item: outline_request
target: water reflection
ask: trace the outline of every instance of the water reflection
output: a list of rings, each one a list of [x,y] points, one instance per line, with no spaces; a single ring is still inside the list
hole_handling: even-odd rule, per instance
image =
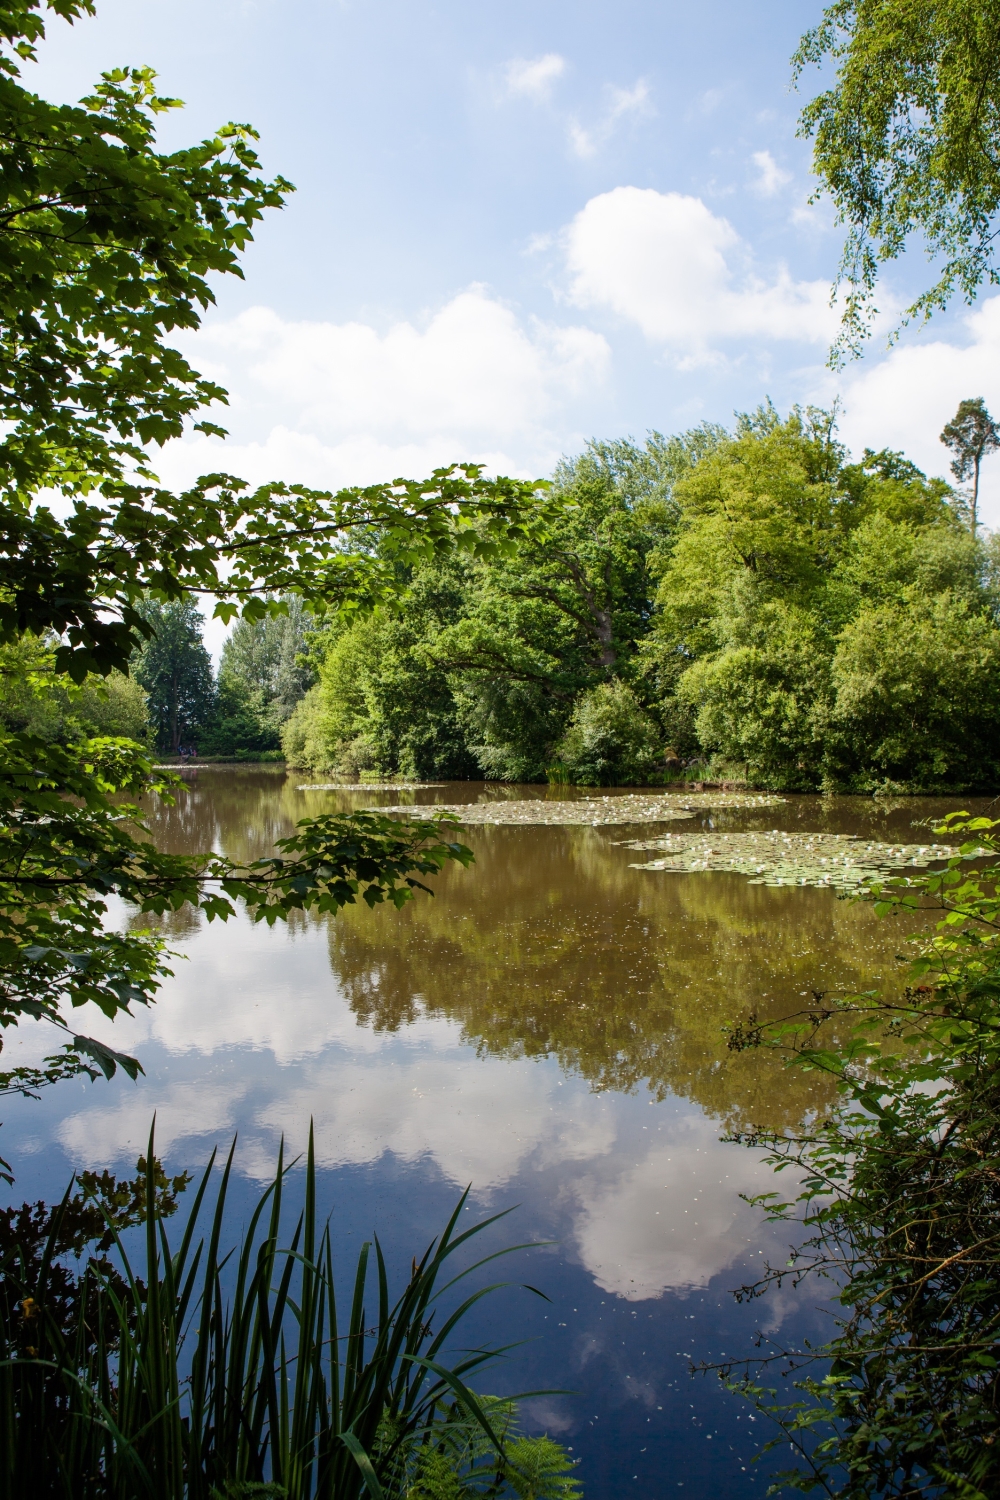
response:
[[[478,1204],[522,1203],[515,1236],[557,1240],[542,1278],[555,1308],[522,1330],[535,1339],[506,1386],[569,1386],[582,1392],[536,1409],[535,1421],[563,1434],[585,1458],[588,1500],[618,1495],[622,1453],[650,1494],[683,1483],[719,1497],[764,1493],[766,1474],[746,1468],[754,1443],[740,1408],[706,1384],[687,1385],[686,1359],[745,1349],[761,1321],[799,1338],[815,1314],[789,1294],[762,1307],[737,1308],[726,1294],[783,1242],[740,1197],[769,1186],[769,1173],[754,1153],[719,1142],[731,1125],[793,1125],[826,1102],[828,1084],[784,1068],[769,1054],[729,1052],[723,1027],[736,1019],[793,1009],[814,991],[893,984],[903,932],[827,890],[756,887],[737,875],[659,874],[630,868],[629,828],[475,827],[464,832],[478,863],[442,873],[434,900],[419,899],[402,911],[349,909],[332,922],[300,916],[287,928],[203,922],[194,912],[174,913],[164,932],[180,955],[158,1005],[92,1032],[142,1057],[145,1078],[66,1088],[6,1108],[3,1154],[15,1160],[24,1192],[61,1193],[68,1166],[131,1162],[144,1146],[154,1109],[160,1148],[174,1164],[194,1165],[238,1130],[243,1178],[270,1177],[279,1138],[301,1150],[311,1117],[332,1202],[356,1195],[359,1234],[376,1225],[407,1265],[413,1246],[433,1233],[439,1208],[470,1181]],[[399,800],[399,794],[303,793],[281,770],[193,771],[175,807],[150,809],[159,842],[177,852],[215,847],[239,859],[261,856],[306,813]],[[815,828],[899,839],[942,804],[794,798],[780,809],[712,815],[717,827]],[[546,788],[497,789],[468,784],[412,793],[423,802],[549,794]],[[52,1040],[29,1029],[8,1053],[42,1056]]]

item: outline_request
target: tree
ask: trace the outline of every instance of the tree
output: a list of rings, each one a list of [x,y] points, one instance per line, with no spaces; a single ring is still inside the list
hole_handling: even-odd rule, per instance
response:
[[[79,685],[53,670],[55,643],[26,634],[19,642],[0,647],[0,725],[10,732],[26,732],[45,741],[69,745],[89,736],[125,737],[145,747],[150,741],[150,725],[146,695],[135,679],[115,671],[104,677],[90,675]]]
[[[400,567],[457,550],[496,557],[545,525],[533,483],[485,479],[474,464],[438,470],[425,482],[403,480],[330,494],[284,483],[250,489],[234,476],[212,473],[177,495],[158,485],[146,450],[195,427],[223,434],[201,411],[226,393],[201,377],[166,339],[174,329],[193,330],[213,298],[210,276],[239,273],[239,255],[266,209],[280,207],[291,185],[259,176],[252,128],[232,125],[192,147],[164,154],[156,150],[155,119],[179,103],[158,94],[146,68],[109,71],[81,106],[53,105],[24,89],[18,77],[45,31],[45,11],[71,21],[94,10],[89,0],[7,0],[0,19],[0,645],[56,635],[52,671],[69,683],[128,669],[133,653],[155,634],[142,603],[151,595],[162,607],[214,593],[217,617],[263,619],[275,595],[298,594],[315,612],[365,609],[398,591]],[[171,789],[134,742],[104,738],[58,745],[24,731],[1,731],[0,742],[0,1028],[28,1014],[60,1025],[70,1050],[39,1070],[14,1070],[5,1085],[25,1089],[76,1070],[138,1065],[68,1028],[72,1008],[94,1002],[108,1015],[151,1000],[166,971],[156,942],[146,933],[105,929],[106,898],[113,894],[155,913],[190,902],[223,919],[242,898],[254,917],[272,922],[298,907],[331,912],[352,901],[408,900],[426,874],[468,854],[433,828],[409,829],[373,814],[309,819],[275,857],[245,865],[208,855],[198,860],[162,855],[149,840],[132,796]],[[62,497],[57,511],[40,501],[45,490]]]
[[[271,683],[273,712],[279,721],[283,722],[289,717],[315,680],[315,672],[306,657],[307,640],[310,617],[299,596],[293,595],[287,600],[288,614],[279,618],[280,632],[277,654]]]
[[[677,515],[672,493],[678,477],[693,461],[692,453],[711,448],[712,432],[698,429],[696,444],[652,434],[644,449],[630,442],[590,444],[584,454],[557,467],[553,489],[564,505],[537,543],[516,558],[482,562],[472,570],[462,615],[428,644],[428,654],[449,672],[468,743],[487,775],[516,780],[541,780],[569,721],[577,698],[600,683],[633,677],[638,643],[647,631],[655,586],[651,561],[671,544]]]
[[[583,785],[614,785],[645,784],[663,765],[661,734],[628,685],[616,679],[598,685],[577,699],[568,728],[556,749],[557,762],[564,767],[569,781]]]
[[[671,440],[653,432],[642,448],[630,440],[591,442],[583,454],[558,464],[552,486],[559,509],[540,499],[538,515],[548,517],[529,547],[512,556],[455,557],[422,562],[405,573],[406,591],[389,608],[345,630],[340,623],[313,637],[312,652],[322,659],[320,687],[301,706],[282,737],[294,762],[337,767],[348,777],[373,766],[423,777],[486,775],[522,781],[543,779],[580,696],[601,684],[620,684],[634,676],[637,644],[648,628],[654,586],[652,559],[671,544],[676,510],[671,494],[679,476],[718,440],[718,430],[706,426]],[[627,692],[608,699],[619,710],[631,697]],[[655,728],[646,724],[640,737],[659,737]]]
[[[939,439],[956,455],[951,464],[952,472],[960,482],[965,481],[971,473],[973,477],[970,526],[972,533],[976,534],[981,462],[984,457],[1000,449],[1000,426],[991,418],[982,397],[960,401],[956,415],[943,429]]]
[[[771,788],[870,790],[888,781],[911,790],[991,787],[1000,769],[991,748],[1000,732],[1000,703],[988,687],[1000,644],[983,546],[963,528],[947,484],[928,480],[899,454],[866,452],[860,464],[848,464],[826,413],[794,411],[783,421],[768,407],[740,421],[735,437],[701,458],[673,490],[679,509],[677,540],[662,572],[652,629],[642,648],[666,724],[686,724],[696,746]]]
[[[983,282],[1000,283],[996,255],[997,214],[1000,209],[1000,0],[836,0],[824,10],[821,23],[804,36],[793,61],[797,78],[808,64],[835,63],[835,83],[807,104],[800,118],[800,134],[815,140],[813,166],[848,231],[837,281],[848,288],[841,334],[832,354],[836,363],[845,349],[857,355],[872,326],[875,290],[881,266],[895,259],[919,236],[940,273],[905,312],[904,321],[943,309],[956,292],[971,302]]]
[[[151,600],[140,606],[141,615],[154,632],[135,654],[132,673],[146,692],[150,716],[155,729],[158,748],[177,753],[179,744],[207,722],[213,706],[214,686],[211,661],[202,639],[203,618],[191,599],[184,599],[163,605]]]
[[[306,645],[306,626],[310,616],[299,597],[293,594],[282,600],[267,600],[268,612],[262,619],[238,619],[223,646],[217,686],[215,711],[203,745],[210,753],[230,755],[246,752],[278,752],[280,731],[316,676],[303,655]]]

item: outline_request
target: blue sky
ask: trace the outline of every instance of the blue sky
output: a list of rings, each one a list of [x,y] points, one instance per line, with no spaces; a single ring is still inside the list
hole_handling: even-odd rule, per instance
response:
[[[188,106],[162,127],[163,144],[183,144],[231,118],[257,126],[265,168],[298,185],[286,211],[269,216],[246,260],[246,283],[220,284],[218,305],[187,349],[233,393],[225,457],[216,442],[192,436],[160,456],[161,476],[176,483],[222,465],[255,481],[277,476],[330,486],[426,472],[437,463],[469,458],[509,472],[540,476],[589,437],[672,431],[758,404],[843,399],[842,433],[851,446],[901,447],[933,473],[948,469],[937,435],[962,397],[981,395],[1000,413],[1000,296],[952,312],[887,351],[883,333],[861,362],[834,376],[824,363],[835,320],[827,300],[841,242],[828,205],[810,205],[809,146],[794,135],[802,97],[790,89],[789,57],[819,4],[583,0],[471,5],[453,0],[99,0],[99,18],[69,28],[56,21],[29,83],[51,97],[78,98],[105,66],[147,62]],[[904,305],[925,271],[919,252],[892,270],[882,305]],[[1000,457],[986,468],[984,516],[1000,524]]]

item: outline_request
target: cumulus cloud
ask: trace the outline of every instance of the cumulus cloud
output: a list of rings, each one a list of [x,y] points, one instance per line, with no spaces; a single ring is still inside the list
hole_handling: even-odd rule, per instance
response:
[[[982,396],[993,415],[1000,415],[1000,296],[990,297],[962,320],[967,336],[963,339],[901,344],[878,363],[865,363],[849,371],[842,385],[844,408],[841,420],[841,434],[856,455],[866,447],[900,449],[929,474],[949,477],[949,454],[939,441],[939,434],[963,398]],[[1000,455],[984,462],[980,503],[982,519],[988,526],[1000,527]]]
[[[324,1167],[373,1162],[386,1151],[407,1162],[430,1156],[441,1174],[458,1186],[474,1183],[477,1193],[494,1189],[514,1176],[523,1162],[542,1148],[563,1166],[611,1149],[614,1127],[591,1119],[581,1122],[590,1128],[553,1128],[551,1101],[553,1081],[549,1072],[494,1058],[478,1058],[470,1048],[443,1054],[424,1054],[411,1045],[379,1060],[358,1057],[326,1058],[257,1117],[258,1124],[271,1133],[260,1160],[263,1176],[282,1136],[297,1150],[304,1146],[309,1120],[313,1121],[317,1162]]]
[[[583,1265],[603,1290],[633,1301],[658,1297],[668,1290],[686,1290],[707,1285],[712,1278],[741,1258],[761,1237],[760,1216],[739,1197],[763,1190],[772,1173],[756,1153],[736,1151],[719,1141],[717,1123],[695,1110],[672,1122],[666,1144],[657,1143],[623,1172],[620,1157],[611,1162],[613,1174],[600,1163],[576,1188],[577,1213],[574,1218],[574,1239]]]
[[[580,307],[608,309],[638,326],[649,340],[665,344],[689,364],[708,361],[716,345],[741,339],[827,342],[833,336],[837,315],[828,307],[829,283],[794,281],[784,265],[768,280],[754,273],[746,246],[728,220],[712,213],[701,199],[676,193],[620,186],[589,201],[568,227],[565,237],[570,299]]]
[[[73,1017],[90,1035],[118,1050],[140,1054],[150,1042],[161,1046],[174,1058],[188,1054],[232,1056],[238,1049],[269,1055],[278,1068],[305,1061],[332,1047],[350,1047],[352,1054],[380,1055],[393,1045],[389,1036],[360,1024],[347,1003],[330,963],[328,923],[321,921],[299,930],[283,927],[271,929],[243,920],[201,925],[186,940],[170,942],[180,956],[172,962],[173,976],[165,985],[160,1002],[111,1019],[96,1013],[84,1023]],[[415,1044],[433,1049],[455,1049],[459,1027],[443,1018],[421,1016],[407,1031]],[[25,1050],[19,1061],[32,1062],[53,1046],[52,1026],[36,1023],[18,1029],[18,1040]]]
[[[231,390],[232,404],[225,419],[233,434],[226,444],[196,436],[170,446],[157,461],[160,474],[176,484],[221,466],[255,481],[278,476],[324,486],[371,482],[404,473],[417,476],[440,464],[467,458],[524,475],[545,472],[577,435],[570,416],[604,390],[611,352],[603,336],[587,328],[523,319],[477,284],[454,297],[424,323],[400,322],[381,332],[370,324],[287,320],[265,307],[251,308],[232,319],[213,322],[184,344],[196,364]]]
[[[121,1095],[115,1103],[85,1109],[67,1116],[57,1127],[56,1138],[75,1166],[98,1169],[123,1160],[133,1160],[148,1141],[151,1120],[155,1112],[157,1154],[167,1154],[180,1144],[205,1136],[219,1144],[236,1133],[239,1107],[251,1084],[249,1079],[242,1084],[216,1082],[208,1089],[200,1079]]]
[[[504,74],[508,94],[523,95],[537,99],[546,99],[550,94],[552,85],[566,71],[566,60],[558,53],[549,53],[534,59],[512,59],[505,65]]]
[[[651,113],[648,84],[640,78],[632,88],[608,87],[605,107],[596,124],[586,129],[575,119],[571,119],[568,126],[568,135],[571,148],[578,157],[586,159],[595,155],[600,146],[607,142],[620,122],[626,117]]]
[[[755,192],[764,197],[773,197],[792,180],[791,174],[778,166],[770,152],[765,150],[753,153],[751,160],[757,169],[757,176],[752,184]]]

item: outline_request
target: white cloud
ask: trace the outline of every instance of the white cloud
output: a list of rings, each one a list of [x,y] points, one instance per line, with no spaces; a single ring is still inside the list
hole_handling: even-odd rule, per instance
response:
[[[185,353],[231,391],[232,404],[222,419],[234,434],[226,444],[195,436],[173,445],[157,457],[157,469],[168,482],[185,483],[197,474],[222,467],[254,481],[278,477],[331,486],[426,473],[436,465],[467,459],[523,474],[545,473],[567,445],[580,439],[567,413],[602,392],[611,361],[606,339],[588,328],[523,319],[477,284],[456,296],[424,323],[401,322],[382,332],[364,322],[331,323],[285,320],[269,308],[255,307],[230,320],[213,322],[185,342]]]
[[[649,102],[649,86],[644,80],[640,80],[630,89],[611,88],[607,116],[611,121],[615,121],[629,114],[636,113],[645,113]]]
[[[751,160],[759,172],[752,186],[755,192],[764,197],[773,197],[792,180],[791,174],[779,167],[768,150],[753,153]]]
[[[461,1188],[472,1182],[477,1193],[494,1189],[514,1176],[523,1162],[542,1148],[562,1166],[611,1150],[614,1126],[590,1120],[588,1129],[553,1128],[551,1094],[555,1086],[548,1070],[492,1058],[479,1058],[470,1048],[425,1055],[410,1045],[403,1056],[330,1058],[307,1070],[307,1077],[258,1114],[256,1123],[271,1134],[261,1154],[262,1175],[266,1175],[282,1135],[296,1151],[304,1147],[309,1120],[314,1124],[317,1162],[324,1167],[375,1162],[387,1151],[411,1163],[428,1155],[444,1176]]]
[[[76,1167],[100,1168],[124,1159],[132,1159],[146,1146],[154,1113],[157,1154],[167,1154],[181,1142],[208,1136],[217,1144],[228,1143],[236,1131],[238,1107],[250,1087],[250,1079],[245,1084],[219,1083],[207,1090],[199,1080],[121,1094],[116,1103],[88,1108],[67,1116],[58,1126],[55,1136]]]
[[[575,121],[571,121],[568,127],[568,137],[572,149],[578,157],[585,159],[595,154],[597,148],[593,134],[582,127]]]
[[[558,53],[549,53],[535,59],[513,59],[507,63],[504,73],[508,93],[515,95],[524,95],[538,99],[546,99],[550,94],[552,84],[566,71],[566,60]]]
[[[268,1054],[279,1067],[305,1061],[332,1046],[349,1047],[354,1054],[382,1055],[391,1045],[390,1036],[359,1024],[349,1007],[330,964],[328,925],[319,920],[297,930],[251,923],[242,916],[227,923],[200,923],[186,941],[169,940],[177,955],[171,962],[174,977],[166,982],[159,1002],[112,1021],[95,1010],[84,1022],[76,1012],[72,1019],[84,1031],[117,1050],[140,1054],[149,1042],[162,1045],[171,1056],[229,1054],[238,1049]],[[422,1017],[407,1030],[415,1044],[441,1050],[456,1048],[459,1027],[446,1019]],[[25,1042],[35,1050],[24,1057],[30,1062],[41,1047],[53,1048],[52,1027],[38,1023],[30,1029],[20,1028]],[[296,813],[314,810],[301,798]],[[289,831],[290,817],[279,831]]]
[[[672,1124],[666,1144],[657,1144],[624,1172],[620,1158],[608,1159],[614,1175],[597,1162],[590,1176],[575,1189],[579,1210],[574,1219],[574,1237],[583,1265],[603,1290],[633,1300],[660,1297],[667,1289],[683,1290],[702,1286],[746,1254],[748,1245],[761,1241],[761,1216],[739,1196],[761,1191],[773,1175],[759,1154],[719,1142],[717,1122],[694,1110]]]
[[[595,155],[599,147],[610,138],[620,121],[630,115],[649,114],[651,110],[648,84],[640,78],[632,88],[625,89],[609,86],[607,90],[607,103],[601,116],[594,126],[585,129],[575,118],[568,124],[568,135],[571,148],[578,157],[586,159]]]
[[[700,198],[633,187],[619,187],[590,200],[567,228],[566,241],[571,301],[582,307],[605,308],[636,324],[649,339],[669,346],[689,364],[708,360],[716,344],[738,339],[828,342],[836,327],[836,314],[828,307],[829,283],[794,281],[784,265],[767,281],[753,272],[745,244],[727,220],[712,213]]]
[[[926,343],[901,343],[883,360],[848,370],[842,384],[844,407],[840,433],[857,456],[866,447],[900,449],[929,474],[949,477],[949,454],[939,441],[939,434],[963,398],[982,396],[993,415],[1000,415],[1000,296],[990,297],[962,320],[969,334],[966,342],[938,340]],[[984,463],[980,500],[981,517],[988,526],[1000,527],[1000,455]]]

